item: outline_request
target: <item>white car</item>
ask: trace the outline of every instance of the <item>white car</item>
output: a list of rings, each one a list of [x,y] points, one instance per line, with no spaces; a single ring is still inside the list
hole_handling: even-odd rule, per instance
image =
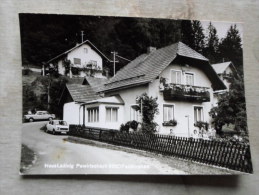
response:
[[[25,121],[33,122],[34,121],[47,120],[51,120],[55,118],[55,115],[53,114],[49,114],[48,111],[38,111],[34,114],[28,113],[28,114],[24,116]]]
[[[69,131],[69,127],[66,121],[60,120],[51,120],[53,121],[49,121],[46,126],[46,132],[51,132],[52,134],[61,133],[66,133],[66,135]]]

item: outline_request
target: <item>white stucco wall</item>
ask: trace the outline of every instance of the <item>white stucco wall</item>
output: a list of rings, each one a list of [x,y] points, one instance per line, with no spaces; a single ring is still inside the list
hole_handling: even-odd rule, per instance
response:
[[[69,124],[80,124],[80,120],[81,120],[82,122],[82,118],[80,119],[79,116],[79,109],[80,105],[75,103],[76,102],[72,102],[64,104],[63,111],[63,120],[64,120]]]
[[[64,68],[62,60],[59,60],[58,63],[58,73],[62,75],[66,74],[65,73],[65,66]]]
[[[127,89],[107,93],[106,96],[116,95],[119,94],[123,100],[125,104],[124,107],[124,113],[122,113],[124,117],[123,122],[124,124],[129,121],[131,120],[131,106],[136,104],[136,98],[146,92],[147,94],[148,90],[148,87],[146,86],[137,86],[139,87],[135,87]]]
[[[182,67],[175,64],[171,64],[159,75],[162,77],[167,78],[167,81],[170,82],[170,72],[172,69],[177,70],[182,70],[182,79],[185,72],[194,73],[194,85],[202,87],[209,87],[210,95],[211,99],[210,102],[198,103],[194,102],[180,101],[165,101],[163,97],[163,93],[159,91],[159,86],[160,82],[159,79],[154,80],[148,87],[148,94],[154,97],[158,97],[159,109],[159,114],[155,116],[155,120],[159,125],[159,133],[164,134],[169,134],[172,128],[176,136],[182,136],[186,137],[193,134],[193,129],[197,129],[194,125],[194,106],[202,106],[204,115],[204,121],[210,122],[210,118],[208,113],[212,107],[213,95],[210,81],[204,72],[203,72],[197,68],[189,66],[190,67]],[[174,116],[178,123],[176,127],[166,127],[162,126],[163,120],[163,105],[165,104],[174,105]],[[185,79],[182,80],[182,84],[185,84]],[[189,119],[189,129],[188,126],[188,117]]]
[[[119,130],[121,124],[123,123],[124,119],[124,107],[123,105],[109,104],[102,104],[98,103],[98,104],[85,105],[85,124],[86,126],[97,127],[114,129],[118,129]],[[117,108],[118,112],[118,118],[117,122],[107,122],[106,117],[106,107],[110,107]],[[88,122],[88,109],[91,108],[96,108],[98,107],[99,109],[99,121],[97,122]]]
[[[87,44],[84,44],[79,47],[75,49],[67,54],[67,59],[71,61],[72,64],[74,64],[74,58],[78,58],[81,59],[81,66],[79,67],[85,67],[85,65],[89,63],[92,60],[97,62],[97,68],[98,66],[100,70],[103,70],[103,61],[101,56]],[[64,75],[65,71],[65,69],[62,62],[63,59],[62,59],[58,61],[58,70],[59,74]],[[82,77],[86,76],[86,72],[81,70],[78,76]],[[99,77],[103,77],[102,74],[102,72],[98,72],[94,74],[96,75],[95,76],[99,78]],[[87,53],[86,54],[85,49],[87,49]]]
[[[175,64],[171,64],[159,75],[167,79],[170,83],[170,73],[171,69],[178,70],[182,70],[182,78],[184,78],[184,72],[194,73],[194,85],[202,87],[208,87],[210,92],[210,102],[198,103],[194,102],[180,101],[165,101],[163,97],[163,93],[159,91],[160,82],[158,78],[146,86],[140,86],[132,88],[107,93],[106,96],[114,95],[119,94],[125,103],[124,108],[124,123],[131,120],[131,106],[136,104],[136,97],[146,92],[150,96],[158,98],[159,110],[159,114],[155,116],[155,121],[159,126],[159,133],[164,134],[169,134],[172,128],[176,136],[188,137],[193,135],[193,131],[198,128],[194,126],[194,106],[202,106],[203,108],[204,121],[210,122],[210,117],[208,113],[212,107],[213,99],[213,91],[211,87],[211,83],[207,76],[203,71],[197,68],[189,66],[190,67],[182,67]],[[163,105],[165,104],[174,105],[174,116],[178,123],[176,127],[166,127],[162,126],[163,120]],[[185,79],[182,79],[182,84],[185,84]],[[189,120],[189,125],[187,124]]]
[[[75,49],[69,53],[68,52],[67,59],[71,61],[72,64],[74,64],[74,58],[79,58],[81,59],[81,63],[82,67],[88,63],[88,62],[92,60],[97,61],[97,66],[99,66],[101,70],[102,69],[103,69],[102,59],[99,54],[95,51],[87,44],[84,44],[79,47]],[[84,48],[86,48],[87,49],[87,53],[85,53]]]
[[[227,88],[228,91],[229,89],[230,84],[227,79],[222,78],[222,75],[221,77],[222,81],[223,81]],[[231,66],[227,67],[227,69],[225,71],[226,74],[233,74],[233,72],[230,67]]]

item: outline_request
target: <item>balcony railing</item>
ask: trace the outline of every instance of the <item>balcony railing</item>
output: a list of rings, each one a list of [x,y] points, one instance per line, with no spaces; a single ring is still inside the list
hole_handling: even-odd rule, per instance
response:
[[[202,87],[186,85],[178,84],[173,84],[171,83],[167,84],[159,90],[163,92],[164,100],[177,100],[182,101],[201,102],[209,102],[210,100],[210,95],[209,88],[207,87]]]

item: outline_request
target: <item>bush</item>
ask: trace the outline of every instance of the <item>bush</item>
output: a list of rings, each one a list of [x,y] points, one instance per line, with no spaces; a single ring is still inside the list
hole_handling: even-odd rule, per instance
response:
[[[130,128],[131,128],[135,131],[136,131],[138,126],[138,122],[134,120],[132,121],[130,121]]]
[[[121,132],[127,132],[128,134],[129,130],[129,124],[126,123],[125,125],[123,124],[121,124],[120,129]]]
[[[136,131],[138,126],[138,122],[134,120],[133,121],[129,121],[124,125],[125,124],[121,124],[120,129],[121,132],[129,132],[129,128],[131,128],[135,131]]]
[[[144,123],[143,121],[142,125],[142,129],[143,133],[148,133],[146,134],[155,133],[156,132],[156,128],[158,125],[158,124],[154,122],[148,123]]]

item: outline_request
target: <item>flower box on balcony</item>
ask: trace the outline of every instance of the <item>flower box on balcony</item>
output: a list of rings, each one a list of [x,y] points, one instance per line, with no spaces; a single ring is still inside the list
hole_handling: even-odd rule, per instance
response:
[[[171,121],[166,121],[163,123],[161,124],[164,126],[176,126],[177,125],[177,121],[175,120],[169,120]]]
[[[169,84],[163,89],[164,100],[178,100],[200,102],[206,102],[210,101],[210,94],[207,87],[200,87],[187,85],[173,84]]]

